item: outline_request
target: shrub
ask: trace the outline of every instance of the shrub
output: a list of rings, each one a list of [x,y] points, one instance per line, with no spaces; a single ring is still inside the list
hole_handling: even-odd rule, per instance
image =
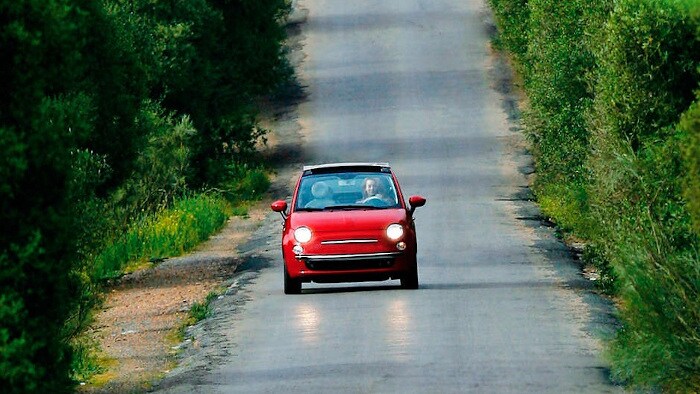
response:
[[[94,119],[92,98],[74,89],[84,75],[85,67],[80,54],[85,48],[85,42],[80,38],[91,23],[91,16],[96,7],[88,1],[39,0],[0,1],[0,73],[2,77],[0,93],[0,220],[2,227],[0,234],[0,387],[11,393],[46,392],[69,392],[71,384],[69,374],[71,351],[63,336],[62,325],[70,314],[80,291],[79,284],[72,272],[77,263],[75,248],[77,229],[71,197],[72,150],[90,136]]]
[[[671,0],[627,1],[618,1],[594,48],[599,67],[596,74],[595,99],[589,115],[593,152],[588,163],[592,176],[589,192],[593,216],[599,223],[597,239],[605,257],[612,265],[620,283],[616,286],[622,299],[620,312],[624,326],[613,345],[611,353],[615,374],[635,385],[644,386],[658,385],[672,391],[683,390],[690,384],[697,384],[698,358],[700,347],[698,340],[699,310],[698,242],[692,231],[686,202],[682,197],[683,162],[682,149],[683,134],[676,126],[680,115],[693,101],[692,87],[697,86],[700,48],[695,37],[695,28],[681,2]]]
[[[70,392],[71,337],[84,328],[99,291],[92,274],[113,275],[130,259],[157,257],[188,249],[223,223],[231,210],[223,198],[207,196],[185,198],[193,186],[218,185],[225,180],[225,171],[216,171],[231,163],[243,166],[252,159],[255,143],[263,134],[256,126],[254,98],[267,93],[291,73],[282,55],[283,27],[278,23],[290,7],[286,0],[258,0],[163,2],[144,0],[0,0],[0,208],[0,364],[0,387],[10,392]],[[129,220],[143,216],[150,217],[151,245],[140,245],[139,228]],[[241,194],[262,187],[265,181],[253,172],[242,177]]]
[[[261,166],[243,164],[229,163],[225,168],[225,178],[228,181],[223,186],[223,193],[229,201],[235,204],[242,201],[249,200],[256,200],[270,187],[270,181],[266,171]]]
[[[292,74],[283,54],[284,29],[279,20],[289,11],[291,3],[285,0],[239,0],[219,2],[201,0],[185,2],[162,3],[140,0],[126,5],[130,10],[135,9],[155,26],[155,45],[160,54],[159,63],[163,77],[155,83],[154,90],[162,100],[163,106],[179,115],[187,114],[198,132],[193,139],[190,184],[198,187],[206,185],[217,186],[222,180],[222,163],[238,162],[243,163],[247,160],[255,141],[260,137],[256,126],[255,97],[269,93]]]
[[[496,47],[510,51],[514,55],[519,64],[524,64],[524,58],[527,51],[527,44],[530,8],[527,0],[489,0],[493,10],[496,23],[499,29],[499,33],[496,39]]]
[[[677,122],[679,114],[689,107],[694,95],[692,91],[698,84],[697,64],[698,42],[695,38],[695,29],[679,0],[647,0],[643,1],[621,1],[617,3],[604,30],[593,48],[599,65],[595,86],[596,106],[590,118],[592,130],[604,130],[613,137],[629,142],[634,150],[638,150],[646,143],[652,144],[666,136],[658,133],[672,130],[666,127]]]
[[[537,170],[536,193],[546,212],[567,229],[585,237],[588,242],[584,258],[600,267],[608,287],[620,296],[620,315],[623,326],[610,349],[614,375],[640,387],[657,386],[670,392],[700,390],[700,314],[700,265],[698,232],[699,170],[698,103],[692,105],[699,79],[700,49],[700,4],[691,0],[629,0],[592,2],[532,0],[528,2],[527,52],[513,48],[521,65],[530,105],[524,120],[533,142]],[[512,42],[526,38],[512,39],[508,34],[524,35],[522,26],[515,26],[502,11],[507,1],[493,0],[498,23],[510,29],[503,36]]]
[[[700,98],[683,115],[680,126],[686,134],[684,154],[684,168],[685,178],[683,195],[688,203],[688,209],[692,219],[696,236],[700,236]]]
[[[188,189],[186,179],[189,174],[191,155],[191,141],[196,132],[187,115],[175,120],[174,114],[166,114],[159,104],[146,101],[137,120],[146,135],[144,143],[139,149],[133,173],[121,188],[115,195],[117,199],[111,203],[127,208],[129,213],[126,218],[134,218],[146,212],[152,212],[158,209],[170,207],[175,199],[184,195]]]
[[[533,188],[544,212],[551,217],[567,232],[583,238],[590,237],[591,228],[595,226],[588,213],[588,201],[586,185],[588,173],[585,166],[589,151],[589,135],[585,115],[593,99],[586,78],[592,73],[597,65],[587,45],[589,37],[596,28],[600,15],[610,6],[608,1],[587,2],[575,1],[531,0],[528,4],[530,10],[527,51],[523,59],[526,63],[525,89],[528,95],[528,107],[524,113],[524,121],[528,135],[532,142],[537,174]]]

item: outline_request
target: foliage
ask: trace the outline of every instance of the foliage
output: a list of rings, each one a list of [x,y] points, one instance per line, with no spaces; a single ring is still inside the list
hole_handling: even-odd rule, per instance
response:
[[[524,57],[527,51],[528,25],[530,8],[528,4],[528,0],[489,0],[493,10],[496,23],[499,28],[499,33],[496,39],[496,47],[510,51],[516,58],[516,64],[524,65]]]
[[[204,319],[210,315],[211,311],[210,305],[213,300],[218,296],[216,292],[210,292],[202,303],[197,302],[193,303],[188,314],[187,324],[190,325],[194,324]]]
[[[681,390],[683,382],[690,382],[700,366],[695,363],[700,353],[698,309],[700,276],[698,270],[698,241],[692,235],[683,202],[679,197],[679,172],[680,160],[678,140],[669,140],[662,146],[653,147],[636,154],[629,147],[626,153],[617,157],[615,179],[624,178],[626,201],[615,201],[613,206],[596,206],[593,213],[600,224],[603,254],[612,266],[619,281],[617,288],[622,301],[620,312],[624,326],[610,353],[613,361],[615,375],[638,385],[660,385],[675,390]],[[618,181],[601,182],[621,193]]]
[[[545,213],[555,218],[558,224],[568,231],[575,232],[577,236],[585,238],[594,225],[587,214],[588,197],[585,185],[587,174],[585,165],[589,150],[589,134],[584,116],[593,99],[586,78],[597,66],[587,45],[600,13],[609,7],[608,1],[589,2],[579,1],[558,2],[549,0],[535,0],[529,2],[530,12],[527,53],[524,57],[527,63],[525,85],[529,100],[524,116],[528,135],[533,142],[537,174],[534,189]]]
[[[72,360],[71,372],[73,370],[73,378],[77,381],[84,382],[92,376],[105,372],[105,368],[100,362],[100,355],[97,351],[97,345],[94,339],[90,339],[85,337],[79,337],[72,341],[72,346],[74,353]]]
[[[527,62],[520,65],[529,104],[524,121],[533,143],[537,172],[535,190],[544,211],[565,229],[588,242],[584,256],[601,270],[606,288],[615,291],[621,302],[620,314],[623,328],[609,350],[615,376],[640,387],[657,386],[669,391],[691,391],[700,389],[700,315],[700,243],[698,236],[699,167],[698,106],[693,89],[698,89],[700,57],[700,4],[690,0],[628,0],[587,2],[575,1],[529,0],[529,27],[524,34],[521,26],[498,25],[528,43],[524,54],[516,50],[516,60]],[[522,4],[513,0],[510,7]]]
[[[284,37],[283,27],[277,22],[289,12],[289,4],[284,0],[259,1],[255,0],[168,2],[139,1],[119,2],[134,7],[155,25],[157,47],[161,54],[159,62],[163,77],[153,86],[154,93],[163,99],[164,107],[189,116],[198,132],[193,141],[192,175],[188,180],[196,186],[218,184],[223,178],[221,173],[225,165],[232,162],[245,163],[253,152],[254,144],[261,134],[255,123],[255,112],[252,100],[256,95],[269,92],[290,76],[291,72],[284,58],[281,43]]]
[[[179,255],[191,249],[221,227],[231,213],[231,209],[228,203],[220,197],[212,195],[201,194],[190,198],[177,199],[172,208],[159,211],[155,214],[143,217],[138,221],[132,224],[127,232],[105,248],[96,258],[93,276],[99,279],[104,279],[120,275],[128,263],[154,261],[158,261],[168,257]]]
[[[670,391],[682,391],[699,387],[700,355],[700,301],[699,242],[692,230],[688,206],[683,197],[683,175],[687,166],[683,155],[685,135],[676,125],[681,114],[692,102],[693,88],[698,86],[697,68],[700,61],[700,42],[695,37],[697,25],[689,20],[687,10],[677,1],[618,2],[607,24],[596,51],[601,67],[596,83],[596,100],[591,120],[595,153],[589,162],[593,177],[590,187],[596,219],[601,221],[600,238],[604,240],[604,253],[620,279],[620,295],[624,301],[620,312],[624,326],[610,352],[616,375],[636,385],[645,386],[658,385]],[[689,173],[687,179],[697,179],[699,173]]]
[[[593,50],[600,65],[595,83],[596,107],[591,117],[592,130],[604,130],[614,138],[627,141],[635,152],[647,144],[654,144],[661,138],[666,138],[673,130],[665,127],[677,122],[679,114],[685,110],[693,98],[692,89],[697,88],[697,42],[694,29],[687,16],[676,0],[648,0],[643,2],[629,1],[618,2]]]
[[[684,147],[683,151],[684,155],[684,174],[685,172],[683,194],[688,204],[688,209],[693,223],[695,234],[700,236],[700,97],[693,104],[683,115],[681,120],[680,127],[685,134],[685,140],[682,144]]]
[[[225,184],[223,193],[229,201],[235,204],[241,201],[250,200],[256,200],[260,198],[261,194],[269,188],[270,181],[266,172],[261,166],[241,164],[230,164],[225,167],[225,173],[226,177],[229,181]]]
[[[177,120],[170,114],[165,114],[163,109],[157,103],[147,102],[137,120],[148,133],[135,161],[133,173],[115,195],[116,199],[112,203],[126,208],[128,212],[135,213],[149,212],[157,209],[171,206],[176,198],[184,195],[188,189],[186,179],[189,172],[191,156],[191,140],[196,135],[196,131],[186,115]]]
[[[537,200],[539,205],[543,212],[547,215],[556,217],[557,226],[567,234],[574,234],[576,238],[585,239],[591,239],[595,231],[597,225],[591,216],[587,190],[584,182],[580,181],[579,182],[539,183],[537,191]]]
[[[146,258],[168,255],[187,249],[220,226],[230,210],[222,198],[206,195],[196,197],[192,191],[202,186],[240,188],[223,169],[234,164],[247,169],[262,131],[256,125],[255,98],[272,90],[291,73],[282,55],[283,30],[279,22],[290,8],[285,0],[203,0],[184,2],[155,2],[148,0],[0,0],[0,145],[0,219],[4,224],[0,236],[0,386],[11,392],[70,392],[71,345],[73,337],[89,323],[90,312],[100,298],[96,274],[112,274],[127,263],[106,258]],[[115,240],[127,240],[139,231],[137,222],[152,231],[148,243],[116,254]],[[266,186],[256,169],[238,177],[246,183],[240,191]]]
[[[620,282],[609,262],[605,257],[601,247],[592,242],[590,242],[585,245],[582,257],[582,260],[596,269],[599,276],[598,282],[596,282],[599,289],[609,295],[619,294],[618,283]]]
[[[90,17],[97,13],[91,1],[42,0],[38,1],[0,1],[0,67],[3,77],[0,92],[0,220],[4,224],[0,236],[0,385],[9,392],[63,392],[69,390],[70,347],[62,340],[62,325],[74,306],[78,283],[72,270],[77,264],[73,234],[77,231],[71,203],[71,189],[67,181],[72,175],[72,148],[87,139],[92,129],[93,113],[90,97],[73,90],[85,70],[85,61],[80,54],[86,46],[82,38],[93,22]]]

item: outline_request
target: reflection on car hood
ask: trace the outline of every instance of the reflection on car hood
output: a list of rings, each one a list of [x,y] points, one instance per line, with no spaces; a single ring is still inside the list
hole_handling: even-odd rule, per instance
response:
[[[339,231],[346,230],[350,231],[363,230],[380,230],[385,229],[390,223],[402,223],[406,221],[406,210],[399,208],[397,209],[337,210],[332,210],[308,212],[294,212],[290,218],[292,228],[296,228],[300,226],[307,226],[315,231]]]

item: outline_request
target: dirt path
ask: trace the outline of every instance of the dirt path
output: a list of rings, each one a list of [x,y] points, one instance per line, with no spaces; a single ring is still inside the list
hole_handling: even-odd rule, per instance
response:
[[[170,259],[153,268],[139,271],[125,276],[109,290],[102,310],[97,315],[93,333],[109,361],[109,370],[95,379],[96,384],[83,386],[83,392],[129,392],[147,389],[153,380],[157,379],[174,366],[174,357],[177,352],[176,328],[183,324],[194,302],[202,303],[210,292],[219,290],[234,273],[239,263],[236,248],[254,229],[267,212],[266,200],[251,208],[249,218],[234,217],[230,219],[225,228],[218,234],[200,246],[197,251],[186,256]]]

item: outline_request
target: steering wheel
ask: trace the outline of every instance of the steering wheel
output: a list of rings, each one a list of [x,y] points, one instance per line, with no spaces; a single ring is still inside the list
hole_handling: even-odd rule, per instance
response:
[[[364,204],[376,207],[380,207],[388,205],[386,203],[381,197],[377,196],[372,196],[362,201]]]

